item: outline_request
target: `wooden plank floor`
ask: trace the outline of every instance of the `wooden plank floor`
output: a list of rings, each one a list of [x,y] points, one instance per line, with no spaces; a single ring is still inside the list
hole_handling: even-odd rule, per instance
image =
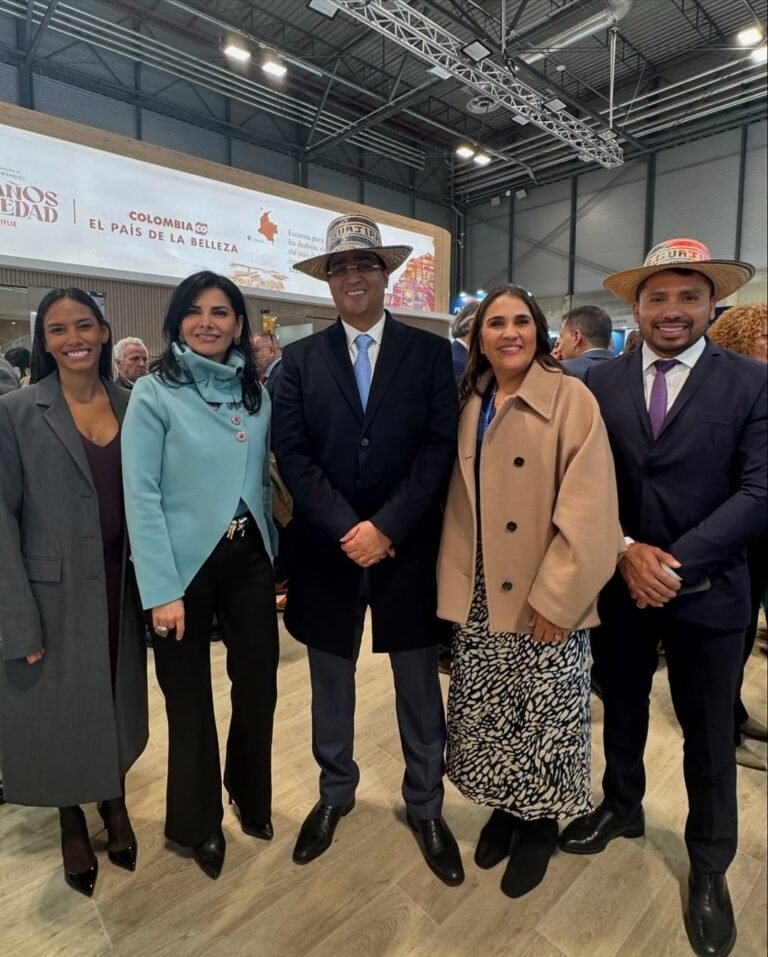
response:
[[[151,743],[129,778],[129,805],[140,844],[139,868],[132,876],[107,862],[99,820],[93,807],[86,808],[101,866],[95,897],[87,901],[64,886],[59,854],[56,811],[0,806],[0,953],[5,957],[201,955],[275,957],[593,957],[687,957],[690,953],[681,921],[681,900],[688,867],[682,834],[685,813],[680,736],[673,714],[662,667],[654,686],[654,718],[648,748],[647,837],[613,842],[603,854],[587,858],[556,854],[544,883],[524,899],[511,902],[498,891],[501,869],[483,873],[472,862],[474,842],[487,814],[447,786],[446,815],[462,847],[467,877],[461,888],[445,888],[428,871],[404,822],[400,788],[402,765],[387,659],[362,653],[358,676],[357,759],[363,772],[356,810],[339,825],[336,843],[320,860],[301,868],[290,861],[299,825],[316,798],[316,772],[310,749],[308,674],[304,650],[283,633],[275,746],[274,841],[268,844],[243,836],[229,808],[224,814],[229,853],[220,880],[210,882],[191,861],[168,849],[162,835],[166,742],[163,702],[150,667]],[[766,950],[766,774],[739,769],[740,849],[729,875],[739,927],[738,957],[764,957]],[[756,651],[748,666],[746,697],[751,710],[765,719],[766,657]],[[221,741],[229,709],[223,645],[212,646]],[[594,781],[600,782],[602,714],[598,701],[594,710]]]

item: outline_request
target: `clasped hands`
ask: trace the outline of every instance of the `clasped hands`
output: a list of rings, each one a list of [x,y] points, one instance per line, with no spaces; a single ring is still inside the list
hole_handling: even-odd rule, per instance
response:
[[[395,557],[395,550],[391,541],[369,521],[365,520],[360,522],[348,531],[340,540],[341,547],[347,557],[363,568],[367,568],[387,557]]]
[[[619,570],[627,585],[632,598],[639,610],[649,607],[661,608],[676,596],[682,585],[681,579],[671,577],[661,566],[662,562],[672,569],[679,569],[682,565],[674,556],[657,547],[635,541],[622,556],[619,562]]]

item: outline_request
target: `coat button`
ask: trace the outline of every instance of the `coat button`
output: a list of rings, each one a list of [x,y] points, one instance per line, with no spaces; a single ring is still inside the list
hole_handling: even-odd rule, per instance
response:
[[[246,441],[247,439],[247,434],[243,431],[239,431],[236,435],[236,440],[241,443]]]
[[[514,532],[516,531],[518,526],[516,525],[518,524],[513,521],[511,521],[506,524],[506,529],[510,532]]]
[[[513,463],[515,467],[521,467],[524,465],[525,461],[523,457],[518,456],[514,459]]]
[[[370,444],[370,440],[367,438],[363,438],[359,444],[363,447],[368,447]]]
[[[508,581],[504,581],[502,584],[502,590],[506,592],[511,591],[513,587],[513,586],[512,582]]]
[[[242,420],[241,419],[240,415],[236,414],[232,415],[231,420],[232,424],[237,425],[235,426],[240,425]]]

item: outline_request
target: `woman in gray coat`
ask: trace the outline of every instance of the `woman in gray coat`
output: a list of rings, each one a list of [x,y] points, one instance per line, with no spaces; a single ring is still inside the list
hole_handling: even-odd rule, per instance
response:
[[[0,398],[0,718],[6,801],[59,808],[65,878],[70,887],[91,896],[99,871],[80,804],[96,801],[107,830],[110,861],[129,870],[135,869],[137,848],[124,800],[124,775],[145,748],[148,732],[144,630],[135,584],[127,569],[123,516],[119,433],[129,394],[109,381],[111,366],[110,330],[94,300],[80,289],[52,291],[43,301],[36,316],[31,387]]]

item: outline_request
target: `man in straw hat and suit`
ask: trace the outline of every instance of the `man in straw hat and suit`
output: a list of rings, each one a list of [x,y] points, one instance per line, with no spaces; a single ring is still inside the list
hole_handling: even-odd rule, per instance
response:
[[[765,532],[768,519],[767,395],[764,365],[715,346],[705,335],[717,302],[743,286],[755,272],[750,264],[712,259],[706,246],[690,238],[662,241],[648,255],[643,266],[608,276],[604,286],[629,303],[644,340],[642,348],[590,369],[585,380],[600,404],[615,458],[621,519],[628,547],[599,603],[602,626],[594,637],[593,652],[604,703],[604,800],[594,812],[571,823],[560,836],[562,850],[586,855],[602,851],[613,838],[643,836],[644,754],[649,718],[649,700],[659,640],[664,644],[672,702],[684,736],[684,773],[689,805],[685,839],[690,860],[689,891],[684,923],[695,954],[723,957],[735,946],[736,928],[725,875],[737,849],[736,768],[732,716],[742,660],[743,637],[750,611],[745,545]]]
[[[441,526],[441,502],[456,454],[457,400],[449,341],[397,322],[383,307],[389,275],[409,257],[410,246],[383,246],[377,224],[362,214],[337,217],[327,229],[326,252],[293,267],[327,284],[340,315],[334,326],[285,348],[273,419],[274,448],[280,471],[294,501],[294,540],[285,623],[291,635],[307,645],[312,691],[313,754],[320,767],[319,800],[303,823],[293,854],[295,863],[306,864],[329,849],[339,820],[353,809],[359,772],[353,757],[356,665],[367,607],[371,609],[373,650],[389,654],[394,679],[397,717],[406,768],[402,788],[408,818],[429,867],[448,885],[460,884],[464,877],[458,845],[442,817],[445,725],[437,668],[436,562]]]

